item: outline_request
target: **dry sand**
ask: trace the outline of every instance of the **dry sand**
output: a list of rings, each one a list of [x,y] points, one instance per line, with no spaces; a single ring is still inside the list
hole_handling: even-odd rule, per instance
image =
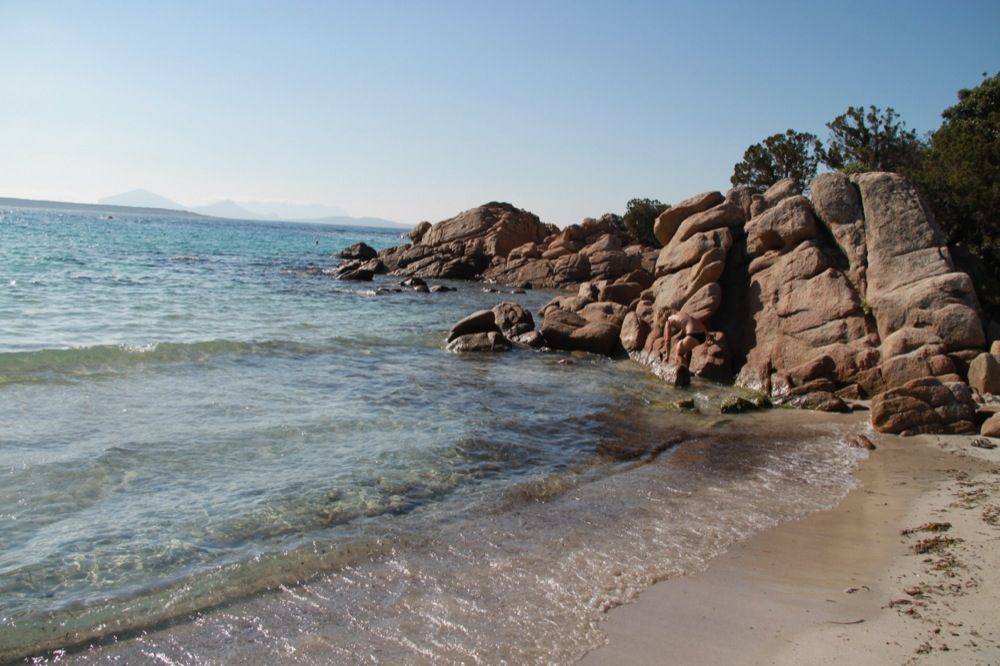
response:
[[[838,507],[761,532],[712,562],[704,573],[665,581],[646,590],[635,602],[611,611],[604,626],[610,643],[590,653],[581,663],[592,666],[663,664],[1000,664],[1000,449],[985,450],[969,446],[973,437],[900,437],[871,435],[878,447],[856,472],[861,483]],[[949,523],[951,527],[940,526],[904,533],[931,523]]]

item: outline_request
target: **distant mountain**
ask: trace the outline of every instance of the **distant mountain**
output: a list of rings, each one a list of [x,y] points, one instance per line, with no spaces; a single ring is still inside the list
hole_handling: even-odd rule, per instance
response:
[[[327,217],[349,216],[348,212],[342,208],[320,204],[305,204],[274,201],[239,201],[239,205],[252,213],[272,219],[289,220],[316,219]]]
[[[268,220],[273,221],[277,219],[269,216],[262,216],[248,210],[229,198],[209,205],[193,207],[190,209],[201,214],[217,217],[250,220]]]
[[[15,198],[0,198],[0,208],[9,207],[76,211],[94,213],[130,215],[159,215],[200,218],[206,217],[190,211],[180,209],[169,209],[157,207],[141,207],[110,204],[91,204],[43,200],[35,200]]]
[[[413,226],[373,217],[351,217],[342,209],[321,204],[303,204],[262,201],[239,202],[227,199],[207,205],[188,207],[148,190],[138,189],[101,199],[97,203],[102,206],[121,206],[138,207],[147,209],[189,211],[199,215],[242,220],[283,221],[318,223],[345,226],[356,226],[395,230],[408,230]]]
[[[393,230],[411,230],[413,226],[400,223],[380,218],[370,217],[328,216],[328,217],[308,219],[300,219],[294,221],[309,223],[317,223],[341,226],[355,226],[384,229]]]
[[[184,206],[158,194],[142,189],[136,189],[131,191],[108,197],[97,200],[99,205],[110,205],[149,208],[181,210],[189,210]]]

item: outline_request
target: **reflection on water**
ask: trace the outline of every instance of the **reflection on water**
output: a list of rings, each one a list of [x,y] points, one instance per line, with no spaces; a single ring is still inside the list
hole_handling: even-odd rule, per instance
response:
[[[692,391],[700,412],[678,412],[669,406],[681,395],[630,363],[578,354],[570,367],[559,363],[566,355],[523,350],[501,355],[450,356],[441,348],[448,326],[473,310],[514,299],[535,311],[552,293],[495,294],[464,283],[452,294],[397,293],[389,276],[358,289],[305,268],[329,265],[336,250],[360,240],[385,247],[397,238],[311,226],[137,218],[114,220],[26,212],[0,215],[0,263],[16,285],[0,302],[0,473],[0,660],[71,647],[64,661],[140,663],[568,662],[599,641],[600,613],[656,579],[699,569],[711,557],[759,528],[833,502],[849,488],[852,453],[840,441],[853,420],[827,421],[786,412],[725,418],[716,409],[725,389],[703,385]]]

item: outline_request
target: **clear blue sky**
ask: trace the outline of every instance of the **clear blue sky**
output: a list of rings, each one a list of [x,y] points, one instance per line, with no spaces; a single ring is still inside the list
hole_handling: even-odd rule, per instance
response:
[[[45,2],[0,0],[0,195],[90,201],[141,186],[191,206],[224,198],[322,203],[403,222],[435,221],[490,200],[507,200],[561,226],[609,211],[623,212],[627,199],[648,196],[670,202],[707,189],[727,189],[733,165],[749,144],[789,127],[826,137],[825,123],[854,103],[893,107],[920,133],[936,128],[959,88],[979,84],[982,73],[1000,70],[1000,0],[941,2],[686,2],[486,1],[230,2]]]

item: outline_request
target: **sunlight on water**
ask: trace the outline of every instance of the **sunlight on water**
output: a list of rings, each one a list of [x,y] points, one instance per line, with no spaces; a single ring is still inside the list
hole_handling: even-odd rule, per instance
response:
[[[535,311],[552,293],[497,294],[467,282],[449,294],[375,293],[398,282],[381,276],[374,285],[343,284],[313,270],[333,263],[336,250],[361,240],[379,248],[399,243],[396,235],[317,226],[148,218],[99,219],[91,216],[16,211],[0,213],[0,285],[0,414],[0,660],[98,641],[97,646],[64,658],[88,661],[215,663],[219,661],[345,663],[373,654],[381,661],[570,661],[599,639],[598,615],[657,578],[698,569],[711,556],[762,527],[837,500],[850,484],[851,458],[839,442],[846,428],[802,422],[791,440],[766,417],[739,420],[664,410],[676,394],[629,363],[578,354],[572,366],[558,363],[565,355],[521,350],[505,355],[456,357],[441,349],[449,326],[473,310],[514,299]],[[603,441],[663,439],[682,442],[657,459],[622,464],[598,455]],[[723,389],[704,385],[697,399],[708,414]]]

